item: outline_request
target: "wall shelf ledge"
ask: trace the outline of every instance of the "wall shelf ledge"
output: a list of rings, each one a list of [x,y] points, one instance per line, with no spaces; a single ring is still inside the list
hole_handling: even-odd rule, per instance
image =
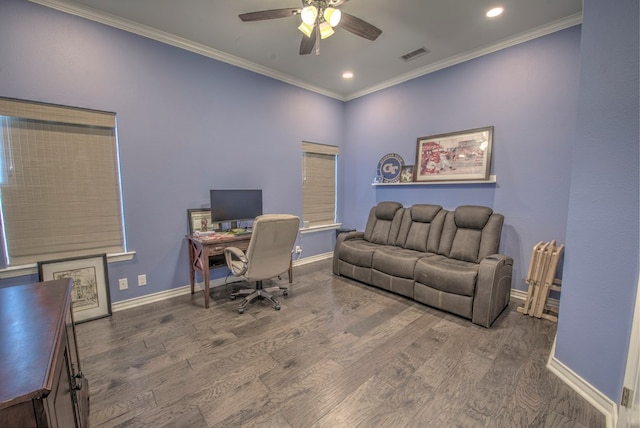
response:
[[[498,182],[495,175],[490,175],[488,180],[468,180],[460,181],[462,180],[450,181],[441,181],[419,182],[411,182],[379,183],[372,183],[372,186],[376,187],[381,186],[422,186],[443,185],[458,184],[456,185],[469,184],[490,184]]]

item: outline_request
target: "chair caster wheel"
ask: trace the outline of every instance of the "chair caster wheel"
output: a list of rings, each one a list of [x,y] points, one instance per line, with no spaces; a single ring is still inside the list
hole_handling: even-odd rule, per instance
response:
[[[279,311],[281,309],[280,305],[277,305],[273,308],[277,311]]]
[[[289,293],[288,294],[288,290],[284,290],[283,292],[283,296],[286,297],[287,297]]]
[[[244,308],[239,308],[238,311],[239,314],[243,314],[244,310]]]

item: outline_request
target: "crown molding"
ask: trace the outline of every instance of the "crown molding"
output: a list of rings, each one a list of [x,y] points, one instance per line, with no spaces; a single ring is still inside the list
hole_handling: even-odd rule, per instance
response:
[[[510,38],[501,41],[483,48],[463,53],[399,76],[345,97],[345,101],[349,101],[405,82],[473,59],[547,35],[555,32],[581,24],[583,17],[583,13],[578,13],[565,18],[536,28],[532,30]]]
[[[581,24],[583,19],[583,13],[574,14],[568,17],[536,28],[532,30],[480,49],[475,50],[451,57],[433,64],[396,77],[352,94],[344,95],[315,86],[288,75],[212,48],[153,28],[88,7],[74,4],[59,0],[28,0],[34,3],[116,28],[154,40],[260,74],[309,91],[345,102],[388,88],[425,75],[522,43],[568,28]]]
[[[154,40],[235,66],[320,94],[332,98],[345,101],[344,96],[296,79],[288,75],[212,48],[174,35],[169,33],[85,6],[74,5],[64,1],[52,0],[29,0],[30,2],[38,4],[66,13],[116,28]]]

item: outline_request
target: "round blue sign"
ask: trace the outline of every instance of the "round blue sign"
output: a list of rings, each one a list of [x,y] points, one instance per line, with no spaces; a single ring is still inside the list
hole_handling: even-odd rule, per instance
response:
[[[378,165],[378,176],[382,178],[382,182],[392,183],[390,182],[398,182],[400,178],[401,172],[404,165],[404,161],[402,157],[395,153],[390,153],[384,156],[383,156]]]

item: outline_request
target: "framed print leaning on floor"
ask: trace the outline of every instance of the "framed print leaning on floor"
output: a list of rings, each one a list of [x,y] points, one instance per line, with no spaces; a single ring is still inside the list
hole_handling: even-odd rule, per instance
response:
[[[421,182],[454,181],[485,180],[489,179],[493,138],[493,126],[487,127],[417,138],[416,160],[414,168],[415,174],[414,181]]]
[[[112,315],[109,287],[106,254],[96,255],[38,262],[39,281],[55,280],[69,277],[73,280],[72,293],[72,302],[74,321],[78,323]]]

